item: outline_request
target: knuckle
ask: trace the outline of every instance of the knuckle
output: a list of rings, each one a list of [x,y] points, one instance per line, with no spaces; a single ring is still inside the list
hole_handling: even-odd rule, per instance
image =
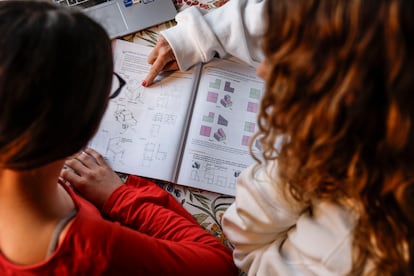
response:
[[[75,162],[74,159],[68,159],[65,161],[65,165],[69,167],[73,166],[74,162]]]
[[[77,186],[81,188],[85,187],[87,186],[89,181],[86,179],[82,177],[81,177],[77,184],[78,184]]]
[[[85,175],[86,180],[89,182],[96,182],[99,178],[99,169],[97,170],[89,170]]]
[[[168,59],[171,55],[169,51],[163,51],[160,55],[161,58],[164,59]]]
[[[64,169],[61,171],[61,175],[60,173],[61,177],[63,177],[64,179],[68,179],[70,175],[68,169]]]

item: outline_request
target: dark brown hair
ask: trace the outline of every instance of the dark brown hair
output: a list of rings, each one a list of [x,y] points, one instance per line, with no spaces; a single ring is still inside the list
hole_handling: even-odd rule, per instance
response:
[[[414,133],[413,129],[414,115],[414,2],[409,0],[278,0],[268,2],[269,27],[263,42],[267,67],[266,84],[267,90],[263,98],[259,118],[259,132],[257,136],[263,146],[263,155],[265,162],[278,159],[280,177],[286,185],[285,189],[300,201],[311,205],[313,200],[326,200],[338,203],[357,212],[359,217],[354,230],[354,254],[352,274],[362,274],[368,261],[374,264],[372,273],[390,275],[412,275],[414,271],[413,259],[414,213]],[[277,137],[284,137],[280,149],[275,146]]]
[[[113,66],[111,42],[103,28],[81,12],[40,1],[0,1],[0,166],[13,169],[31,169],[67,157],[84,147],[96,130],[105,110],[111,83]]]

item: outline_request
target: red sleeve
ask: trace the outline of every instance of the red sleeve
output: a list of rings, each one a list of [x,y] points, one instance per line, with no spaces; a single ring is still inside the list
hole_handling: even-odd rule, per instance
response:
[[[237,275],[237,270],[233,263],[230,249],[226,247],[212,235],[203,229],[181,205],[172,196],[152,182],[135,176],[130,176],[125,184],[118,188],[104,204],[102,212],[111,219],[119,222],[127,227],[118,228],[123,233],[115,233],[117,237],[117,252],[116,259],[120,262],[133,265],[139,257],[140,269],[152,275],[162,273],[188,275]]]

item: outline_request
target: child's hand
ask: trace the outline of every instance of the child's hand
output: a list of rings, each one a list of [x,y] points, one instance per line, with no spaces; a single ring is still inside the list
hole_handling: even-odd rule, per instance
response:
[[[88,148],[78,154],[74,155],[72,159],[68,159],[65,164],[68,168],[62,170],[60,175],[64,180],[69,182],[72,185],[88,200],[100,208],[109,197],[115,189],[119,187],[123,183],[119,176],[109,167],[101,155],[93,149]]]
[[[168,71],[177,70],[178,66],[174,53],[166,39],[160,34],[156,45],[148,57],[148,63],[153,65],[145,79],[142,83],[143,86],[148,86],[152,84],[156,76],[160,73],[164,71]]]

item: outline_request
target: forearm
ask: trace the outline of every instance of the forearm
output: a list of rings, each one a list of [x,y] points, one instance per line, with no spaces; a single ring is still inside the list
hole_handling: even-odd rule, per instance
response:
[[[107,216],[112,220],[117,221],[134,229],[141,229],[148,219],[156,217],[158,215],[163,216],[172,215],[187,220],[190,224],[198,225],[194,218],[178,203],[176,199],[152,182],[143,178],[132,175],[128,177],[128,178],[125,184],[115,190],[105,203],[102,209],[103,214]]]
[[[203,229],[181,205],[173,197],[150,181],[134,176],[130,176],[125,184],[114,192],[103,207],[103,213],[111,219],[129,227],[123,230],[117,243],[119,247],[119,262],[134,264],[134,258],[138,258],[143,265],[142,270],[152,274],[163,274],[167,272],[171,275],[179,274],[184,268],[189,274],[206,275],[233,275],[236,271],[232,259],[230,249],[225,247],[219,240]],[[126,252],[124,248],[136,248],[136,252]]]

